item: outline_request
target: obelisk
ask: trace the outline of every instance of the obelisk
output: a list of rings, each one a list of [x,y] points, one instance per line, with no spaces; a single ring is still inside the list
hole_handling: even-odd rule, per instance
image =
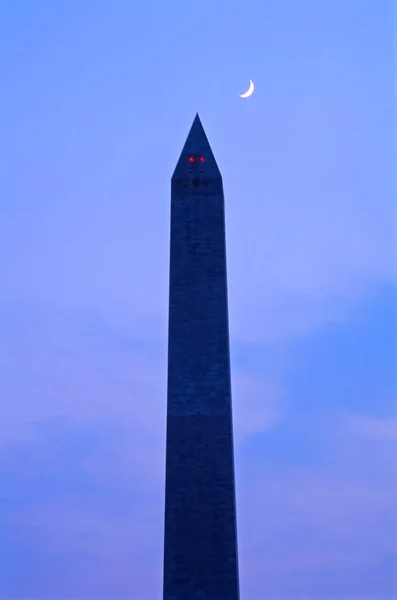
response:
[[[229,343],[224,199],[222,177],[198,115],[196,115],[174,172],[171,184],[171,215],[167,419],[164,566],[163,600],[238,600],[239,596],[232,413]]]

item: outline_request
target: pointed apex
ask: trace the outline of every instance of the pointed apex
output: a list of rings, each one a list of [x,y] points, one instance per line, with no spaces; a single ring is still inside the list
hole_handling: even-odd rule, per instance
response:
[[[194,119],[182,152],[198,153],[202,150],[209,148],[210,149],[209,143],[200,119],[197,112]]]
[[[196,114],[191,127],[175,170],[173,175],[180,177],[186,174],[187,175],[193,170],[199,169],[200,173],[209,178],[220,177],[220,173],[198,113]]]

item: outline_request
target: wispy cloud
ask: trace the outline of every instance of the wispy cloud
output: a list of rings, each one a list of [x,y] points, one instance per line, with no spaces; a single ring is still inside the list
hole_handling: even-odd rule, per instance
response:
[[[3,335],[0,345],[1,393],[9,399],[2,418],[2,444],[23,435],[32,435],[35,423],[56,417],[79,423],[90,422],[122,422],[130,427],[140,444],[146,439],[149,456],[152,450],[161,448],[164,439],[166,408],[166,340],[148,342],[122,335],[117,329],[107,328],[101,320],[97,320],[87,313],[56,308],[50,305],[22,305],[5,308],[0,318]],[[280,394],[276,384],[264,376],[246,374],[240,367],[233,371],[233,391],[235,402],[235,418],[236,434],[239,439],[253,432],[265,430],[277,420]]]
[[[158,594],[161,579],[164,470],[148,465],[145,444],[137,448],[134,437],[138,434],[126,423],[68,423],[64,420],[48,420],[36,430],[35,440],[6,446],[0,455],[0,470],[4,484],[2,495],[2,521],[11,544],[18,548],[25,547],[44,563],[49,555],[54,563],[54,571],[45,579],[14,563],[14,575],[25,578],[31,589],[55,594],[61,585],[65,598],[94,594],[104,598],[116,595],[125,596],[130,589],[145,590],[142,597],[148,600]],[[345,428],[336,415],[332,439],[323,439],[333,450],[333,462],[325,468],[290,466],[281,469],[272,463],[272,456],[266,456],[250,464],[245,444],[237,446],[237,486],[239,538],[242,588],[247,597],[256,597],[257,593],[291,594],[305,591],[324,599],[334,586],[337,598],[348,590],[368,592],[375,588],[386,596],[393,588],[393,572],[389,558],[395,550],[393,527],[397,490],[384,465],[385,458],[376,438],[370,446],[360,446],[361,432]],[[377,563],[384,579],[377,585],[367,575]],[[16,590],[11,574],[2,573],[3,590]],[[163,461],[165,453],[157,449],[157,459]]]
[[[351,414],[346,416],[347,424],[355,434],[359,434],[373,438],[377,438],[384,440],[397,441],[397,418],[390,417],[388,418],[378,418]],[[397,411],[397,399],[394,406]]]

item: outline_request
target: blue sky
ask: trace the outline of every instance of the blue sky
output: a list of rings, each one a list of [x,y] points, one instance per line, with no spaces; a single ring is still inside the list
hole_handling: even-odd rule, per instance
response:
[[[242,600],[392,600],[396,593],[396,486],[395,457],[397,448],[396,369],[397,299],[395,227],[395,16],[392,0],[301,0],[170,2],[7,0],[0,3],[1,143],[0,302],[0,534],[0,599],[149,600],[161,597],[164,492],[170,178],[195,114],[198,110],[223,176],[226,197],[229,290],[241,587]],[[256,91],[247,101],[239,99],[252,77]]]

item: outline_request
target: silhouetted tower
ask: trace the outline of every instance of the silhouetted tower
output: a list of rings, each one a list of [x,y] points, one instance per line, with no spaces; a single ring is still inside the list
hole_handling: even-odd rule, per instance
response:
[[[239,600],[233,443],[228,322],[224,200],[222,178],[198,115],[196,115],[172,178],[171,191],[171,214],[168,381],[166,475],[164,566],[164,600]]]

